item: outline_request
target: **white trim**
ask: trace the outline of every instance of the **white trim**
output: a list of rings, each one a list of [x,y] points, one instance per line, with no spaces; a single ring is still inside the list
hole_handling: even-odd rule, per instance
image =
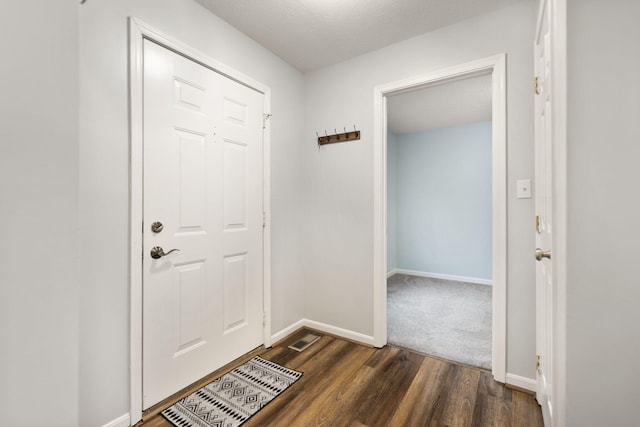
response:
[[[497,56],[493,67],[492,116],[492,194],[493,198],[492,241],[493,310],[492,351],[492,372],[495,379],[500,382],[504,382],[506,373],[507,307],[507,160],[506,62],[506,55]]]
[[[373,346],[374,344],[374,337],[327,324],[307,319],[302,319],[303,326],[340,337],[366,345]]]
[[[285,328],[276,333],[271,336],[271,343],[275,343],[285,338],[305,326],[305,321],[306,320],[302,319]]]
[[[129,414],[124,414],[116,419],[109,422],[108,423],[103,425],[102,427],[128,427],[132,424],[130,422],[130,418]]]
[[[453,281],[460,282],[471,283],[485,285],[492,285],[492,279],[487,279],[477,278],[462,276],[451,275],[436,273],[418,271],[403,269],[394,269],[396,273],[422,277],[440,279]]]
[[[201,64],[233,80],[264,94],[264,114],[271,114],[271,93],[269,87],[171,37],[135,18],[129,17],[129,74],[130,144],[130,224],[129,228],[130,236],[129,257],[130,305],[130,423],[135,424],[142,419],[142,260],[140,254],[142,246],[142,222],[143,218],[142,205],[142,152],[143,148],[142,119],[143,87],[143,40],[148,39]],[[263,334],[265,347],[271,345],[271,275],[270,262],[271,258],[270,165],[270,128],[268,119],[263,134],[263,209],[265,216],[265,224],[263,238],[263,312],[264,325]]]
[[[536,381],[537,380],[509,373],[506,373],[506,384],[508,384],[516,387],[534,392],[536,391]]]
[[[271,90],[268,87],[264,92],[264,114],[268,116],[262,120],[264,121],[263,132],[263,206],[264,218],[263,241],[263,335],[265,347],[271,347],[272,343],[271,338],[272,321],[271,310],[271,119]]]
[[[143,214],[141,202],[135,202],[142,200],[142,173],[136,165],[141,165],[143,160],[142,148],[143,134],[143,113],[141,108],[143,101],[143,35],[140,28],[134,19],[129,19],[129,78],[130,148],[129,182],[130,188],[129,200],[130,216],[129,222],[130,244],[129,253],[130,265],[129,270],[130,292],[130,359],[129,363],[130,383],[130,423],[135,424],[142,419],[142,369],[142,284],[143,270],[141,252],[143,246],[142,231]]]
[[[506,269],[507,245],[506,117],[506,54],[501,54],[451,67],[423,75],[374,87],[374,129],[373,150],[374,172],[374,228],[373,232],[374,250],[373,269],[374,309],[374,345],[379,348],[387,343],[386,320],[386,177],[386,141],[387,125],[386,98],[390,95],[439,84],[458,79],[492,72],[492,154],[493,256],[493,301],[492,368],[493,377],[500,382],[505,382],[506,368],[506,309],[507,275]]]
[[[331,325],[307,319],[302,319],[298,321],[278,332],[271,337],[273,342],[276,342],[283,339],[302,328],[309,328],[360,343],[371,346],[373,345],[373,337],[371,336],[348,330]]]
[[[373,258],[373,316],[374,346],[380,348],[387,344],[387,292],[386,279],[383,281],[383,275],[387,270],[387,174],[386,170],[387,144],[386,138],[387,132],[387,100],[385,88],[374,87],[374,114],[373,157],[374,163],[373,196],[374,200],[373,207]],[[410,81],[405,84],[399,83],[397,88],[410,87]],[[392,91],[391,87],[388,92]]]
[[[398,269],[394,269],[388,272],[387,273],[387,278],[388,278],[398,273],[399,273]]]

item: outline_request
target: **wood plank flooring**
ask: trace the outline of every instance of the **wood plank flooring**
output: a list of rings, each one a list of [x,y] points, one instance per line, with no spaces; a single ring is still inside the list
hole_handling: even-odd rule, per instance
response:
[[[300,331],[270,349],[259,348],[213,374],[192,388],[174,397],[175,401],[256,355],[295,370],[303,372],[303,376],[293,385],[245,423],[242,427],[271,426],[432,426],[543,427],[541,409],[532,395],[506,387],[494,381],[489,372],[448,362],[392,346],[376,349],[326,335],[303,352],[297,352],[286,348],[308,331]],[[143,427],[172,427],[158,412],[169,404],[162,407],[151,408],[138,426]]]

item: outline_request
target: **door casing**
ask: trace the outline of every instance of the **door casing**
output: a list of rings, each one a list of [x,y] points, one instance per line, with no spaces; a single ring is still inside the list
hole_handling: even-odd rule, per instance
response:
[[[387,344],[387,277],[386,273],[387,245],[386,233],[387,225],[387,169],[387,112],[386,97],[391,95],[441,84],[478,75],[492,73],[492,236],[493,240],[492,255],[493,285],[492,366],[493,377],[498,381],[504,383],[506,378],[506,299],[507,277],[506,271],[507,249],[507,222],[506,211],[507,199],[506,154],[506,54],[500,54],[414,77],[374,87],[374,231],[373,287],[374,297],[374,346],[381,347]]]
[[[148,39],[257,91],[264,95],[263,164],[263,207],[264,217],[263,240],[263,334],[265,347],[271,346],[271,256],[270,185],[270,124],[267,118],[271,116],[271,92],[269,87],[200,52],[133,17],[129,17],[129,112],[130,120],[129,227],[130,245],[129,250],[130,314],[130,424],[132,425],[142,420],[142,302],[142,271],[143,173],[142,168],[143,150],[143,40]]]

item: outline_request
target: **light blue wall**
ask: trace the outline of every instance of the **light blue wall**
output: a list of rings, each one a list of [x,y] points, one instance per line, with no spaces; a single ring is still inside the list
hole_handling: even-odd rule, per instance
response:
[[[436,129],[408,135],[398,135],[397,140],[396,190],[391,192],[396,200],[397,268],[433,273],[484,279],[492,279],[492,253],[491,148],[491,122],[482,122],[441,129]]]
[[[397,208],[396,210],[397,200],[396,196],[397,170],[397,135],[388,131],[387,138],[387,273],[397,268],[397,241],[396,237],[397,233],[396,228]]]

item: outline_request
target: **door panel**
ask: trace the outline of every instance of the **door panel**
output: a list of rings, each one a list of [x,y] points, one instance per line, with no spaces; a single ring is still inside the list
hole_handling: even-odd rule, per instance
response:
[[[205,171],[204,160],[206,156],[205,149],[205,140],[204,136],[191,133],[180,130],[176,130],[177,145],[179,146],[180,152],[179,158],[180,182],[179,200],[180,206],[180,228],[184,231],[196,231],[193,229],[202,229],[204,223],[205,201],[204,193]]]
[[[175,300],[178,305],[173,322],[178,329],[174,332],[177,339],[175,345],[175,350],[174,357],[204,343],[204,323],[203,296],[205,279],[204,262],[196,262],[180,265],[176,265],[174,271],[175,294]]]
[[[247,167],[247,147],[245,143],[224,139],[224,217],[225,231],[229,231],[233,229],[241,229],[246,228],[246,208],[247,204],[246,177],[248,172]]]
[[[537,218],[536,237],[536,247],[552,254],[553,218],[553,144],[551,131],[552,101],[550,94],[551,81],[550,76],[550,39],[549,4],[543,0],[541,7],[540,25],[534,46],[536,85],[535,110],[535,185],[536,189],[535,204]],[[553,269],[552,257],[539,259],[536,265],[536,317],[538,366],[537,371],[537,399],[541,406],[545,425],[551,426],[553,415],[552,401],[553,379],[553,315],[554,293],[552,269]]]
[[[224,332],[227,333],[232,329],[244,324],[247,319],[247,303],[248,299],[247,290],[247,268],[248,264],[247,253],[225,257],[224,264]]]
[[[150,41],[144,40],[144,102],[143,125],[144,131],[143,320],[143,407],[148,408],[262,343],[262,301],[262,119],[263,95]],[[150,254],[152,247],[161,246],[166,255],[154,260]],[[150,224],[160,221],[164,227],[161,232],[151,232]]]

